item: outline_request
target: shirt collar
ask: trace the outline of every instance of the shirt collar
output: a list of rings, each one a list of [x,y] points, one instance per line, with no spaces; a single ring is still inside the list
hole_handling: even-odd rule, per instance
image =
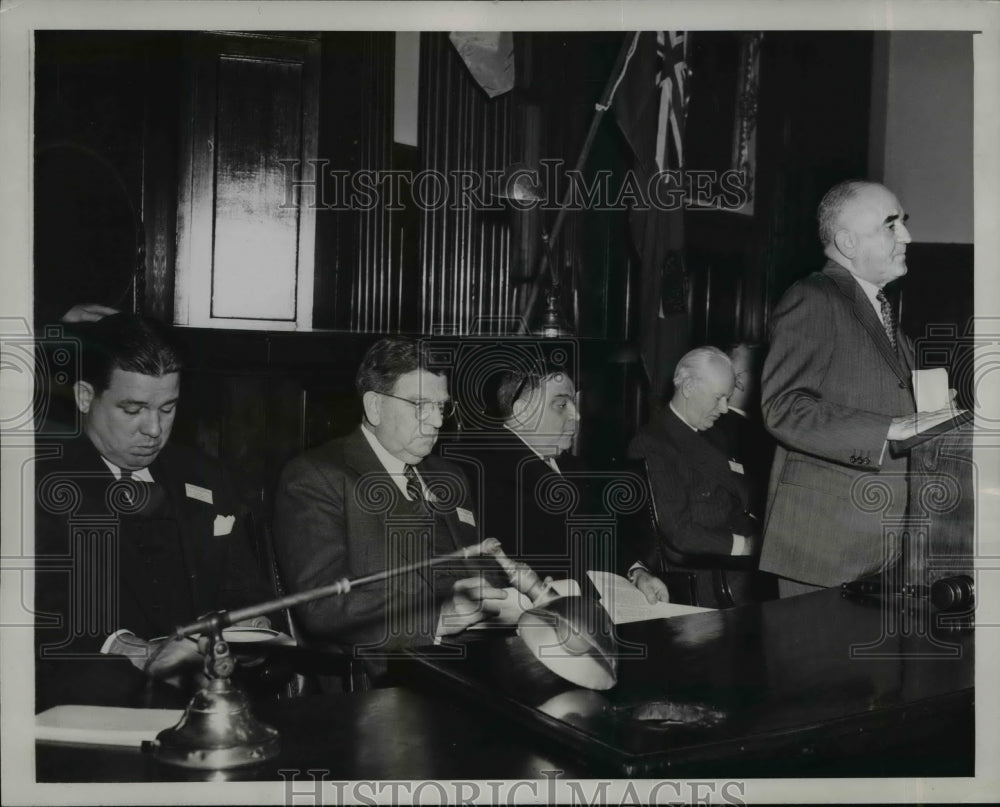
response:
[[[131,478],[138,481],[153,483],[154,481],[148,467],[145,467],[131,472]],[[109,461],[105,457],[101,456],[102,461],[106,464],[109,469],[117,481],[122,478],[122,469]]]
[[[513,434],[540,459],[547,464],[551,465],[550,460],[555,460],[557,455],[555,454],[544,455],[528,442],[524,440],[521,434],[504,424],[504,428]]]
[[[362,424],[361,429],[363,434],[382,465],[388,473],[395,475],[404,473],[406,465],[402,460],[389,453],[366,424]]]
[[[676,416],[681,422],[693,431],[698,432],[696,428],[686,421],[684,417],[678,411],[674,406],[671,400],[668,405],[670,409]]]
[[[882,319],[882,309],[880,301],[877,298],[878,293],[883,289],[867,280],[852,274],[855,280],[859,285],[869,300],[881,322]]]

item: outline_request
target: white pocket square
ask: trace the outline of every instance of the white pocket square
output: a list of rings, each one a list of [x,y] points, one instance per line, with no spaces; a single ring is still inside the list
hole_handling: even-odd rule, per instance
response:
[[[235,515],[224,516],[222,515],[216,515],[213,526],[213,536],[217,537],[227,535],[231,533],[235,520]]]

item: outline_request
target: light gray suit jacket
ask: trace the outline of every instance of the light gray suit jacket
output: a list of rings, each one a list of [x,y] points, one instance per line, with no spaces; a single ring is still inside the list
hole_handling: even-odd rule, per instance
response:
[[[877,314],[859,284],[846,269],[832,262],[791,287],[775,309],[772,320],[771,344],[762,377],[762,407],[767,428],[779,442],[771,472],[760,569],[816,585],[831,586],[875,572],[900,552],[898,532],[891,523],[905,513],[907,458],[892,456],[884,441],[892,418],[915,412],[910,371],[915,366],[912,344],[900,331],[898,355],[893,351]]]

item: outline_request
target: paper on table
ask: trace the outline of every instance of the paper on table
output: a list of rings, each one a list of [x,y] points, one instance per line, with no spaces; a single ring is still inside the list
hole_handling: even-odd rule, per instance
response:
[[[951,403],[947,368],[934,368],[932,369],[918,370],[912,371],[912,376],[917,412],[933,412],[949,407]]]
[[[707,608],[670,603],[658,602],[654,604],[649,604],[644,594],[624,577],[612,573],[600,571],[588,571],[588,576],[599,593],[601,604],[610,615],[614,624],[620,624],[662,618],[666,618],[711,610]]]
[[[153,741],[159,732],[176,724],[183,714],[183,710],[159,709],[140,709],[87,705],[59,705],[35,716],[36,740],[139,747],[144,740]]]

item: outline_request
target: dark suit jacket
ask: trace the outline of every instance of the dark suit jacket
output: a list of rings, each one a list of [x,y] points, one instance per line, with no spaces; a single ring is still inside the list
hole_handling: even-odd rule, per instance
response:
[[[601,541],[609,530],[608,515],[602,505],[600,486],[611,476],[593,473],[581,460],[566,452],[555,459],[560,471],[555,471],[514,433],[504,428],[463,437],[461,442],[442,447],[445,455],[461,465],[473,486],[483,535],[499,539],[505,553],[526,563],[541,576],[549,575],[556,579],[573,577],[587,590],[585,571],[595,568],[615,569],[617,562],[612,541]],[[588,532],[593,541],[586,540],[587,525],[598,528]]]
[[[78,702],[91,702],[95,696],[81,682],[81,665],[89,658],[104,675],[122,675],[123,686],[140,686],[143,676],[125,659],[95,658],[109,633],[124,627],[145,640],[167,635],[176,627],[210,610],[243,606],[271,598],[271,592],[262,580],[242,523],[231,481],[218,462],[196,451],[168,444],[149,468],[156,486],[142,487],[136,501],[142,501],[142,491],[152,491],[146,506],[138,510],[123,497],[123,490],[86,436],[65,441],[39,437],[36,444],[36,594],[37,702],[40,708],[52,702],[64,702],[75,691]]]
[[[750,494],[750,511],[762,521],[765,511],[767,486],[775,445],[774,439],[765,428],[760,413],[749,412],[745,414],[731,410],[722,415],[711,428],[704,432],[706,438],[731,458],[739,462],[743,467]]]
[[[757,523],[748,516],[749,489],[744,475],[732,471],[728,457],[699,432],[694,431],[669,409],[665,409],[634,437],[629,446],[629,456],[646,460],[661,530],[676,548],[685,553],[730,555],[733,547],[733,533],[750,536],[758,529]],[[655,559],[643,559],[649,563]]]
[[[394,568],[479,542],[479,535],[465,478],[455,465],[430,455],[416,468],[427,486],[440,487],[440,515],[430,518],[407,501],[380,462],[359,427],[349,434],[293,459],[283,470],[276,493],[274,528],[275,550],[286,588],[293,593]],[[315,600],[295,610],[306,641],[333,647],[373,660],[402,646],[432,642],[439,615],[439,606],[456,579],[470,575],[472,565],[455,561],[446,568],[430,569],[358,588],[345,595]],[[373,661],[376,676],[385,669]]]
[[[847,270],[832,263],[789,288],[772,315],[771,345],[765,363],[762,381],[762,407],[767,427],[779,442],[770,478],[761,568],[792,579],[828,587],[877,571],[900,550],[897,539],[882,536],[885,520],[903,515],[906,505],[906,458],[882,453],[891,418],[915,412],[910,372],[915,365],[911,341],[900,332],[898,356],[893,352],[880,321],[863,290]]]

